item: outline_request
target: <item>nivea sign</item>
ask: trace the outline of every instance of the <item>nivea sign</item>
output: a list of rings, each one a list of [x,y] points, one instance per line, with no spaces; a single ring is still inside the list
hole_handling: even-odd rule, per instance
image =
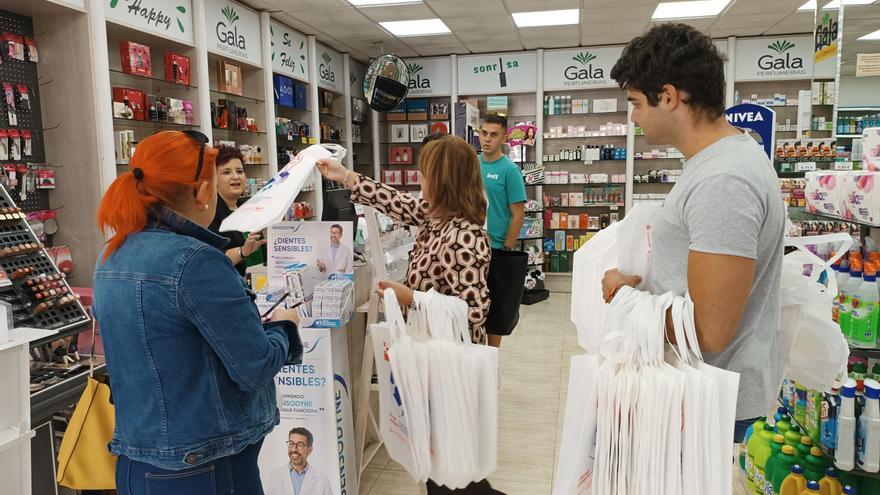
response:
[[[773,146],[775,139],[775,112],[771,109],[762,105],[748,104],[742,104],[731,107],[725,111],[725,115],[729,123],[734,126],[754,133],[759,135],[761,139],[761,143],[769,159],[773,160]]]

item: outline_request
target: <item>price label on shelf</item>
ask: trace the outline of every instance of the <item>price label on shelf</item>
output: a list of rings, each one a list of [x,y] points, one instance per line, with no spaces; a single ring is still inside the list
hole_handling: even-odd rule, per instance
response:
[[[317,144],[318,142],[316,138],[308,138],[308,143],[311,144]]]
[[[619,207],[617,206],[611,206],[610,209],[612,211],[618,211],[619,209]]]

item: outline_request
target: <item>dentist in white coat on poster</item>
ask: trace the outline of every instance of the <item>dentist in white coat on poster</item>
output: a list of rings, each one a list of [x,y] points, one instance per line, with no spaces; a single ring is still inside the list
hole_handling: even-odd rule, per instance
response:
[[[329,479],[308,463],[308,458],[311,454],[313,449],[313,435],[306,428],[293,428],[289,433],[287,442],[289,462],[278,467],[269,472],[264,487],[265,495],[333,495]]]
[[[330,243],[325,253],[318,257],[317,262],[318,271],[320,272],[319,278],[323,280],[328,279],[331,274],[348,274],[353,273],[353,259],[351,249],[340,243],[343,236],[343,226],[335,224],[330,227]]]

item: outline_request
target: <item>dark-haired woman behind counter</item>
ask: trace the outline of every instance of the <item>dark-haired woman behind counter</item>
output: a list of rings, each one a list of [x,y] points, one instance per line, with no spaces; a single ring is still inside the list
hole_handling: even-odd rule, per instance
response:
[[[229,257],[239,274],[244,276],[247,268],[246,259],[261,248],[267,242],[259,232],[252,232],[246,238],[242,232],[235,231],[219,232],[220,226],[224,219],[237,209],[247,188],[247,177],[244,169],[242,152],[236,147],[220,146],[216,162],[218,199],[216,212],[213,222],[209,225],[209,230],[221,236],[226,237],[230,241],[225,250],[225,254]]]

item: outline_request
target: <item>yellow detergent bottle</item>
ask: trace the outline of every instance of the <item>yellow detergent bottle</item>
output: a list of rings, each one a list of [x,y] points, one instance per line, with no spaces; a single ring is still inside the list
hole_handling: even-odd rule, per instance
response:
[[[807,481],[803,475],[804,469],[799,465],[794,465],[791,469],[791,473],[784,480],[780,489],[779,495],[800,495],[806,488]]]
[[[830,467],[825,470],[825,475],[819,482],[820,495],[842,495],[843,491],[843,487],[838,478],[838,474],[836,468]]]

